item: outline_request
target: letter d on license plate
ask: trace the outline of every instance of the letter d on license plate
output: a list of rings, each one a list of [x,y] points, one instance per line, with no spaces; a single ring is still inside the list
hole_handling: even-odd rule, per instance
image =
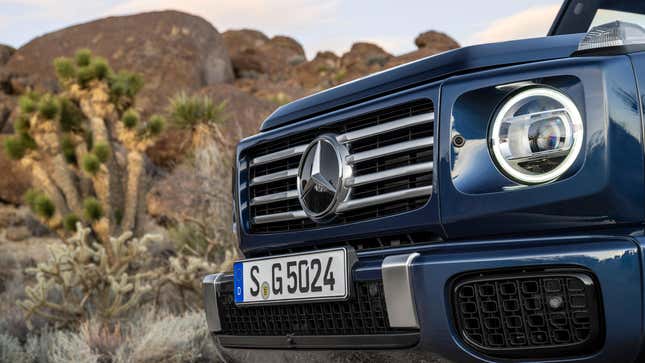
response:
[[[239,261],[234,264],[234,287],[236,304],[270,303],[309,300],[343,300],[349,296],[349,270],[351,266],[348,261],[348,250],[344,248],[274,257],[253,259]]]

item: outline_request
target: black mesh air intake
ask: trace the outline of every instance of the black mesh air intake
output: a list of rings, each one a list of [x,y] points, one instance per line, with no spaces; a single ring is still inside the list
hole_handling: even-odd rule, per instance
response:
[[[382,283],[381,281],[359,281],[354,283],[354,290],[350,299],[346,301],[311,303],[292,303],[281,305],[269,305],[239,306],[235,305],[233,297],[233,284],[223,285],[218,298],[223,335],[248,336],[282,336],[289,335],[310,336],[394,334],[406,331],[389,327]]]
[[[538,358],[556,355],[561,357],[585,354],[599,348],[602,337],[602,317],[599,300],[600,291],[591,274],[583,270],[571,269],[557,269],[557,270],[493,272],[466,276],[457,280],[453,286],[453,306],[458,330],[463,340],[477,350],[493,357],[516,358]]]

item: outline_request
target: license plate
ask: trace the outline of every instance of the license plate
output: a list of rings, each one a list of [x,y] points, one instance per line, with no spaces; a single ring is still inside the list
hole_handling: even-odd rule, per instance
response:
[[[312,300],[343,300],[349,296],[349,272],[348,253],[345,248],[274,257],[254,259],[239,261],[234,264],[234,288],[236,304],[276,303],[281,302]]]

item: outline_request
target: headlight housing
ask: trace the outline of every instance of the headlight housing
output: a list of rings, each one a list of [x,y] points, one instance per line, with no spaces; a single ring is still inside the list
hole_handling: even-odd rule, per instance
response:
[[[556,179],[569,169],[579,154],[582,146],[584,128],[579,110],[569,97],[555,89],[544,87],[535,87],[520,91],[505,102],[496,114],[489,135],[489,141],[494,160],[504,174],[521,183],[528,184],[544,183]]]

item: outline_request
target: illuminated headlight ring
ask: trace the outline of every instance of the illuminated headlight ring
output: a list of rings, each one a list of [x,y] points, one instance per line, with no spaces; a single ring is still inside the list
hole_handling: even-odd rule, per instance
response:
[[[527,88],[514,95],[504,103],[495,116],[489,135],[489,143],[495,162],[504,174],[518,182],[525,184],[539,184],[557,179],[573,165],[582,148],[584,129],[581,114],[572,100],[560,91],[545,87]]]

